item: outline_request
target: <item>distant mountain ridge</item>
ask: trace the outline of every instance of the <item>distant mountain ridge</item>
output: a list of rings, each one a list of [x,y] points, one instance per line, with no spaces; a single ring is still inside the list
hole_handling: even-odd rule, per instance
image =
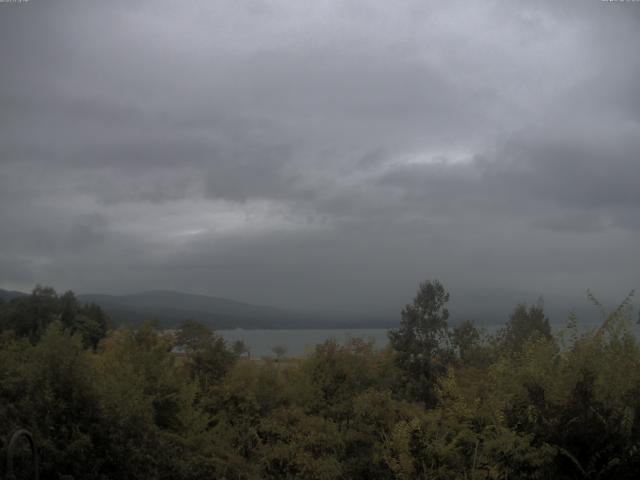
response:
[[[103,308],[116,325],[123,324],[135,325],[150,320],[156,322],[159,327],[168,328],[174,327],[184,320],[189,319],[200,321],[215,329],[287,329],[396,328],[400,320],[400,313],[390,312],[366,313],[307,310],[257,305],[231,299],[169,290],[152,290],[122,295],[92,294],[80,294],[76,296],[83,303],[94,302]],[[505,323],[517,303],[527,300],[531,303],[537,297],[520,292],[490,294],[486,292],[466,292],[452,298],[450,325],[454,326],[463,320],[469,319],[479,326],[493,326]],[[565,323],[571,310],[576,313],[581,323],[596,324],[602,321],[597,312],[589,302],[554,296],[545,300],[545,310],[552,323]],[[0,298],[5,301],[29,295],[23,292],[0,289]],[[616,307],[614,302],[607,310]]]
[[[12,300],[12,299],[21,297],[28,296],[28,294],[23,292],[15,291],[11,291],[0,289],[0,299],[6,301]]]
[[[252,304],[225,298],[164,290],[152,290],[133,294],[121,295],[84,294],[78,295],[78,299],[84,302],[93,302],[101,306],[116,323],[138,323],[145,320],[155,320],[162,325],[173,326],[186,319],[194,319],[207,324],[216,329],[251,328],[344,328],[382,326],[388,326],[392,323],[380,317],[376,318],[363,314],[305,311]]]
[[[393,326],[393,320],[381,315],[371,315],[359,313],[310,311],[281,308],[252,304],[225,298],[166,290],[152,290],[132,294],[120,295],[94,294],[77,294],[78,300],[84,303],[94,303],[100,306],[111,318],[115,324],[138,324],[150,320],[165,328],[174,327],[184,320],[189,319],[200,321],[215,329],[275,329],[290,328],[294,329],[327,328],[384,328]],[[7,300],[29,295],[21,292],[0,290],[0,298]]]

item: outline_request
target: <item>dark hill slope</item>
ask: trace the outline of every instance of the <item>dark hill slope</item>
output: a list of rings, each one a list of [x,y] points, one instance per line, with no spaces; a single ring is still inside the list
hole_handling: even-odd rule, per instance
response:
[[[16,291],[12,291],[4,290],[0,289],[0,299],[6,301],[7,301],[11,300],[15,298],[19,298],[28,296],[28,294],[22,292]]]
[[[111,317],[115,323],[135,324],[147,320],[155,320],[162,326],[174,326],[184,319],[194,319],[207,324],[216,329],[245,328],[351,328],[384,327],[391,326],[393,322],[383,317],[354,313],[308,311],[278,308],[267,306],[250,304],[223,298],[172,291],[150,291],[133,294],[117,296],[113,295],[87,294],[77,296],[82,302],[94,302],[102,307]]]

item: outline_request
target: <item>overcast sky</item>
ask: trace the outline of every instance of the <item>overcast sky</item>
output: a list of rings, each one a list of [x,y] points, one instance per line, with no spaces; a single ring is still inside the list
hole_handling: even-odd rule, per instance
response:
[[[398,309],[412,298],[419,280],[439,278],[459,302],[485,294],[534,301],[538,295],[577,298],[589,287],[606,299],[620,300],[640,282],[640,4],[594,0],[518,1],[335,0],[32,1],[0,4],[0,288],[28,290],[37,282],[79,292],[122,293],[161,288],[214,295],[280,306],[359,310]]]

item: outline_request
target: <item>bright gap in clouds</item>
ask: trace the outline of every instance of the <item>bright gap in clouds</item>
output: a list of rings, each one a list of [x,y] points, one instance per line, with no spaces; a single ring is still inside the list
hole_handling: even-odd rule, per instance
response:
[[[222,200],[192,199],[184,199],[160,204],[148,203],[122,203],[108,207],[105,211],[110,231],[145,243],[172,245],[188,242],[199,236],[206,236],[213,239],[221,237],[243,235],[258,235],[276,232],[288,232],[321,228],[324,224],[321,220],[295,211],[291,206],[274,201],[263,199],[251,199],[241,202],[234,202]]]

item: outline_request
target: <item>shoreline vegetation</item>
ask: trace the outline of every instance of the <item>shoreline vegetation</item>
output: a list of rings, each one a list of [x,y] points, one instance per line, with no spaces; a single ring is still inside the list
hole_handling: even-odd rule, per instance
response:
[[[570,316],[563,331],[553,332],[542,303],[517,305],[503,328],[489,334],[469,322],[449,326],[448,293],[440,281],[421,282],[413,302],[404,307],[384,349],[358,337],[342,343],[330,338],[303,356],[290,356],[285,345],[275,345],[271,356],[255,358],[242,341],[229,342],[202,323],[186,319],[176,330],[162,332],[148,323],[138,326],[113,328],[107,315],[96,303],[83,304],[70,291],[59,296],[52,288],[37,286],[30,295],[0,302],[0,449],[13,429],[26,428],[33,433],[41,456],[41,478],[102,480],[111,479],[473,479],[632,479],[640,469],[640,345],[631,330],[634,318],[630,295],[613,311],[607,314],[592,293],[587,294],[603,319],[598,327],[588,331],[578,328],[578,318]]]

